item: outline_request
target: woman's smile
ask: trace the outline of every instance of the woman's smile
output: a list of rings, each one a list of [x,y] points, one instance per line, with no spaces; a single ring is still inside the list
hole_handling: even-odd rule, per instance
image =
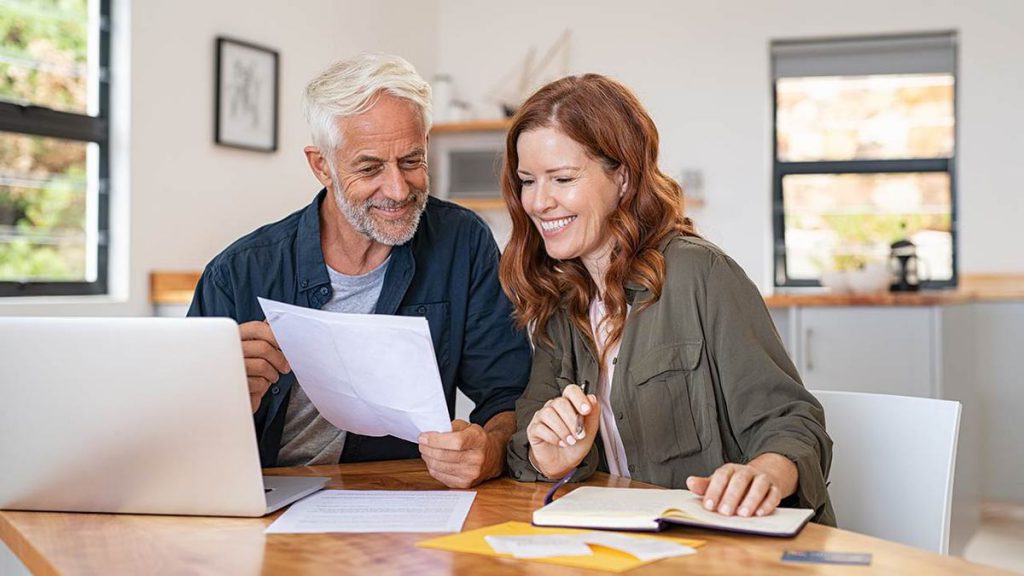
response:
[[[538,219],[541,230],[544,236],[553,236],[563,231],[569,225],[577,219],[576,215],[552,220]]]

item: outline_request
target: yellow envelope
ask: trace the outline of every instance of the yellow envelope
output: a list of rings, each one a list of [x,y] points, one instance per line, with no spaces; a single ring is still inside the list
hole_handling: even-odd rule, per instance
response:
[[[505,523],[419,542],[416,546],[458,552],[472,553],[498,557],[512,558],[512,554],[500,554],[495,552],[485,540],[484,536],[507,536],[586,533],[592,530],[536,527],[525,522],[507,522]],[[648,563],[623,552],[597,545],[590,545],[595,554],[588,556],[556,557],[531,559],[527,560],[581,568],[618,572],[626,571]],[[629,535],[646,538],[664,539],[695,548],[706,544],[703,540],[631,533]]]

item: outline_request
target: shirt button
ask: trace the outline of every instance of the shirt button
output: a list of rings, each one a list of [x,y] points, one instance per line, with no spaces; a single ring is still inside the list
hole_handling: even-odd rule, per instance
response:
[[[634,464],[629,464],[628,467],[628,469],[631,473],[635,473],[637,469],[636,465]]]
[[[623,419],[624,415],[622,411],[618,411],[620,412],[616,412],[615,417],[616,415],[616,419],[621,421]]]
[[[307,287],[309,282],[308,280],[302,280],[301,285],[303,287]]]
[[[424,306],[419,306],[417,309],[417,313],[420,314],[425,314],[426,312],[426,307]]]
[[[612,364],[614,365],[617,364],[617,357],[614,357],[612,360]]]
[[[320,292],[320,294],[326,295],[328,291],[327,287],[322,287],[319,292]]]
[[[277,386],[275,386],[271,388],[271,393],[275,395],[279,394],[280,390],[281,389]]]

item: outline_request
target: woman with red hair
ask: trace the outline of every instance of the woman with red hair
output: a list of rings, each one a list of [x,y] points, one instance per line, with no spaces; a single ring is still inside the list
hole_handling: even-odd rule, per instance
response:
[[[518,324],[529,329],[535,346],[531,380],[517,407],[518,431],[510,441],[508,459],[512,475],[519,480],[582,480],[597,469],[666,487],[687,488],[702,497],[706,508],[728,515],[767,515],[782,503],[814,509],[816,522],[835,524],[825,486],[832,451],[820,404],[806,391],[777,334],[758,291],[737,264],[714,245],[700,238],[684,214],[682,189],[658,169],[658,129],[635,96],[617,81],[590,74],[560,79],[540,89],[518,110],[507,137],[501,189],[513,222],[512,236],[501,260],[500,278],[515,308]]]

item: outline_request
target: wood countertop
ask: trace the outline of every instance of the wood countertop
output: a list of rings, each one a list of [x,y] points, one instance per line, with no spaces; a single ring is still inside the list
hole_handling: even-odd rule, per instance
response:
[[[961,278],[961,286],[954,290],[921,291],[916,293],[838,294],[820,290],[808,291],[780,292],[765,297],[766,304],[773,308],[800,306],[927,306],[957,304],[981,301],[1024,301],[1024,275],[966,275]],[[175,272],[157,271],[150,274],[150,303],[158,305],[188,305],[200,276],[200,272]]]
[[[1024,275],[966,275],[961,278],[960,287],[949,290],[930,290],[902,293],[880,292],[871,294],[831,293],[826,290],[780,292],[765,296],[765,301],[769,308],[780,308],[798,306],[929,306],[994,301],[1024,301]]]

